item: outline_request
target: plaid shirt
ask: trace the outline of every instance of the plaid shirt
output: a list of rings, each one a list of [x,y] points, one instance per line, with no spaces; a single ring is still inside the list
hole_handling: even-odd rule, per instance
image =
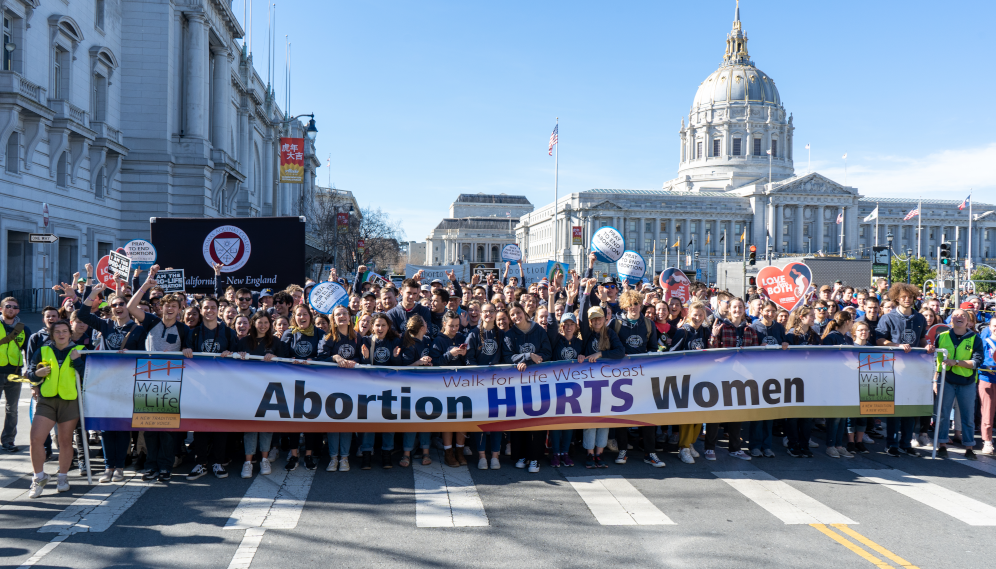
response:
[[[756,331],[744,321],[743,326],[743,342],[741,346],[737,346],[737,336],[736,327],[729,322],[724,320],[722,326],[719,336],[713,335],[710,340],[710,347],[715,348],[730,348],[754,346],[758,346],[758,341]]]

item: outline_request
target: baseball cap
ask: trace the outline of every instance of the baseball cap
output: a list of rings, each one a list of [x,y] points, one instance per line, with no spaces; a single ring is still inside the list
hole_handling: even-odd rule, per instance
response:
[[[373,297],[376,298],[376,293],[370,290],[366,290],[368,291],[364,291],[361,295],[361,298]]]
[[[441,285],[443,284],[441,280],[439,279],[433,279],[431,282],[432,285]]]
[[[969,310],[973,310],[976,308],[975,307],[970,301],[966,301],[961,303],[959,307],[960,309]]]
[[[615,278],[611,276],[609,276],[604,279],[603,280],[601,284],[605,285],[606,284],[618,284]]]
[[[588,313],[588,319],[600,317],[604,318],[604,313],[601,307],[595,307],[589,308]]]
[[[77,281],[77,283],[86,283],[87,279],[83,277],[80,277]]]
[[[565,312],[560,319],[560,323],[563,323],[567,321],[571,321],[577,323],[577,319],[576,315],[572,312]]]
[[[273,290],[269,288],[264,288],[259,294],[259,298],[269,297],[273,296]]]
[[[421,288],[422,291],[430,291],[431,289],[430,285],[422,285]]]

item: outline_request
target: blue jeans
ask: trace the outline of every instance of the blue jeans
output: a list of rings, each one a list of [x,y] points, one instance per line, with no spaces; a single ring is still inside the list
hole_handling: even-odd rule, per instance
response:
[[[603,448],[607,445],[609,428],[596,428],[594,429],[583,429],[583,446],[586,450],[591,451],[597,447],[599,448]]]
[[[416,435],[418,436],[419,448],[424,449],[428,449],[430,445],[430,433],[426,432],[404,432],[402,440],[403,451],[408,452],[413,451],[416,439]]]
[[[502,436],[502,432],[481,432],[476,434],[475,435],[475,445],[478,452],[486,452],[497,453],[501,451]],[[491,444],[485,446],[485,439]]]
[[[551,454],[567,454],[569,451],[570,443],[572,438],[573,432],[572,430],[551,430],[550,433]]]
[[[965,447],[974,446],[974,432],[975,428],[974,421],[975,402],[977,391],[975,382],[968,385],[958,385],[947,383],[944,387],[943,401],[940,401],[940,413],[935,423],[938,429],[938,444],[949,442],[949,419],[955,399],[957,398],[962,424],[962,441]]]
[[[888,417],[886,420],[887,440],[890,448],[911,448],[911,440],[914,435],[916,417]],[[905,437],[905,444],[902,443]]]
[[[809,442],[814,422],[814,419],[808,418],[790,418],[786,420],[786,433],[789,444],[789,448],[799,450],[804,449],[809,450]]]
[[[363,433],[361,439],[360,452],[372,452],[376,433]],[[390,451],[394,450],[394,437],[395,433],[392,432],[388,433],[382,433],[382,451]]]
[[[772,447],[773,420],[764,420],[762,421],[754,421],[750,422],[749,431],[749,450],[770,450]]]
[[[268,432],[264,433],[254,433],[243,433],[244,445],[244,450],[246,455],[250,455],[255,454],[257,447],[257,440],[259,444],[259,450],[263,453],[267,453],[271,450],[272,437],[273,433]]]
[[[102,431],[101,440],[104,456],[105,468],[109,469],[114,468],[124,468],[127,455],[131,440],[131,431]]]
[[[337,432],[335,433],[327,433],[329,455],[333,457],[338,456],[345,457],[349,456],[353,432],[345,432],[341,433]]]
[[[850,418],[846,419],[846,429],[847,433],[865,433],[869,419],[865,417],[860,418]],[[854,442],[861,442],[859,439]]]
[[[847,418],[828,418],[826,421],[826,443],[827,447],[838,447],[845,446],[846,428]]]

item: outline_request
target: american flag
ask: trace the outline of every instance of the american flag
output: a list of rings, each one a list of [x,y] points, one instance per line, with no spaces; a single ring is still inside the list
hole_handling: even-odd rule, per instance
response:
[[[836,220],[836,224],[841,224],[843,221],[843,214],[841,213],[839,213],[837,218]]]
[[[904,221],[907,221],[921,214],[920,213],[919,207],[917,207],[912,210],[904,217]]]
[[[553,146],[558,143],[558,138],[559,124],[557,124],[553,130],[550,137],[549,143],[548,154],[552,156],[553,152]]]
[[[968,205],[971,198],[971,196],[967,196],[964,201],[958,206],[959,210],[964,210]]]

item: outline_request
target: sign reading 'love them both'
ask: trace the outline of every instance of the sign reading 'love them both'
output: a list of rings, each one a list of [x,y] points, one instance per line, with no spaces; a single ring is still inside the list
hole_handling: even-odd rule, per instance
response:
[[[757,278],[757,284],[767,295],[770,299],[781,307],[790,311],[797,307],[811,290],[812,273],[809,267],[802,263],[791,263],[782,268],[771,266],[763,267],[759,272]]]

